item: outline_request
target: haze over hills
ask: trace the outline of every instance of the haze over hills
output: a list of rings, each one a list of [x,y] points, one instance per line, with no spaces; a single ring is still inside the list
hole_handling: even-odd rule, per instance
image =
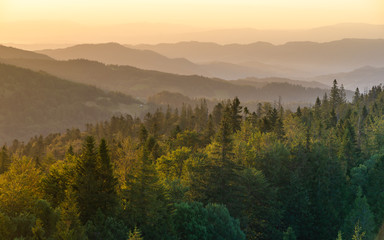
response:
[[[354,90],[357,87],[359,87],[360,91],[368,90],[372,87],[377,85],[384,84],[384,67],[378,68],[370,66],[364,66],[366,67],[359,68],[349,72],[344,72],[320,76],[313,78],[313,80],[327,84],[329,81],[329,79],[337,79],[340,84],[343,84],[346,89]]]
[[[328,77],[328,81],[322,81],[325,83],[322,83],[314,81],[307,81],[293,80],[285,78],[279,78],[275,77],[273,78],[250,78],[240,79],[233,81],[232,82],[238,85],[247,85],[252,86],[257,88],[261,88],[271,83],[287,83],[293,85],[297,85],[308,88],[315,88],[328,89],[330,88],[330,84],[329,79],[332,79]]]
[[[126,113],[133,113],[141,103],[132,97],[116,93],[108,93],[97,88],[60,79],[51,75],[4,64],[0,64],[0,107],[1,111],[0,120],[0,144],[11,141],[16,138],[20,140],[26,140],[35,135],[44,135],[53,132],[63,131],[68,128],[77,127],[83,127],[87,123],[92,123],[105,120],[115,114]]]
[[[384,66],[384,39],[345,39],[335,41],[322,43],[308,42],[291,42],[281,45],[275,45],[264,42],[258,42],[250,44],[239,44],[221,45],[214,43],[184,42],[173,44],[143,45],[135,46],[140,49],[147,49],[155,51],[168,57],[178,57],[182,56],[194,62],[201,62],[220,61],[242,65],[249,67],[254,65],[254,62],[281,66],[303,71],[310,75],[316,75],[344,71],[349,71],[353,69],[368,65],[381,67]]]
[[[330,25],[308,29],[290,30],[263,30],[251,28],[233,29],[219,29],[185,34],[181,34],[175,39],[180,39],[177,41],[187,41],[214,42],[222,44],[230,44],[234,43],[247,44],[258,41],[269,42],[275,44],[282,44],[294,41],[303,41],[324,42],[333,41],[346,38],[360,38],[375,39],[384,38],[384,25],[379,25],[360,23],[339,23],[341,24]],[[167,41],[171,43],[176,41]]]
[[[306,88],[299,86],[290,85],[288,86],[281,83],[268,84],[264,87],[259,89],[248,85],[240,84],[236,84],[236,81],[231,81],[194,75],[179,75],[149,70],[144,70],[128,66],[107,65],[97,62],[86,60],[55,61],[49,60],[10,59],[3,59],[2,62],[27,68],[37,71],[44,71],[59,77],[73,81],[93,85],[111,91],[117,91],[144,99],[157,93],[163,91],[177,92],[192,98],[210,98],[225,99],[237,96],[243,101],[276,101],[280,95],[284,102],[312,102],[317,96],[321,96],[328,90],[316,88]],[[285,87],[289,87],[291,91],[284,91]]]
[[[33,52],[6,46],[0,45],[0,58],[12,58],[16,59],[20,58],[29,59],[38,59],[51,60],[53,59],[45,55]]]
[[[168,58],[150,50],[139,50],[125,47],[116,43],[107,43],[105,44],[88,44],[78,45],[62,49],[58,49],[42,50],[38,52],[49,56],[58,60],[83,59],[93,60],[108,64],[127,65],[137,67],[142,69],[155,70],[164,72],[188,75],[195,74],[210,77],[216,77],[229,80],[253,76],[259,77],[278,76],[302,76],[303,73],[295,70],[266,64],[260,63],[256,63],[245,65],[241,65],[217,61],[206,63],[195,64],[182,57],[174,58]]]
[[[240,44],[222,45],[211,43],[185,42],[174,44],[144,45],[135,46],[141,49],[146,48],[150,50],[139,50],[125,47],[116,43],[79,45],[63,49],[49,50],[43,50],[38,52],[60,60],[76,59],[81,58],[98,61],[108,64],[128,65],[140,68],[187,75],[194,74],[231,80],[250,77],[276,77],[305,79],[321,75],[348,71],[368,65],[379,67],[384,66],[384,39],[345,39],[326,43],[302,42],[292,42],[282,45],[276,45],[261,42],[245,45]]]
[[[313,28],[308,29],[288,30],[282,30],[245,28],[220,29],[201,27],[197,28],[178,24],[156,23],[134,23],[110,25],[94,26],[72,22],[54,21],[20,21],[0,24],[2,31],[0,38],[0,43],[13,43],[15,47],[24,47],[29,50],[34,50],[41,49],[42,45],[34,45],[37,43],[48,43],[43,48],[60,44],[77,44],[95,42],[107,42],[112,41],[130,44],[156,44],[165,42],[169,42],[173,43],[183,41],[215,42],[221,44],[230,44],[234,43],[247,44],[254,42],[261,41],[270,42],[274,44],[282,44],[292,41],[305,41],[324,42],[337,40],[345,38],[364,38],[373,39],[384,38],[384,25],[379,25],[359,23],[344,23]],[[60,31],[56,32],[59,25]],[[30,45],[26,41],[27,38]]]
[[[185,59],[181,58],[175,59],[171,59],[149,50],[140,50],[128,48],[116,43],[107,43],[103,44],[86,44],[78,45],[62,49],[50,50],[43,50],[38,52],[44,54],[45,54],[58,60],[81,59],[87,59],[102,62],[106,64],[128,65],[144,69],[156,70],[173,73],[184,74],[200,74],[204,72],[199,67]]]

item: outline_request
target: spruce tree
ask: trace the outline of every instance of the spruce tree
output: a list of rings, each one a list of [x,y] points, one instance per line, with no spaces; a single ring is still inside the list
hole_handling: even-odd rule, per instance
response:
[[[117,180],[114,176],[112,164],[110,158],[108,148],[105,139],[102,139],[99,148],[99,152],[98,161],[99,159],[98,168],[98,172],[97,170],[100,187],[99,185],[100,191],[99,195],[100,203],[100,208],[104,215],[108,216],[114,213],[118,205],[118,198],[116,190]]]
[[[233,133],[234,133],[239,130],[240,130],[241,126],[242,116],[241,117],[242,106],[240,106],[240,102],[238,98],[239,97],[235,97],[230,105],[230,124],[232,132]]]
[[[338,85],[336,78],[333,82],[333,85],[331,89],[330,98],[330,102],[332,107],[335,108],[341,103],[341,99],[340,90],[338,86]]]
[[[74,184],[73,188],[76,194],[77,202],[80,212],[80,218],[83,224],[92,218],[100,206],[99,195],[100,191],[99,186],[99,181],[97,171],[97,151],[95,148],[95,140],[92,136],[88,136],[85,140],[83,146],[82,153],[76,164]]]
[[[1,150],[0,155],[0,174],[3,173],[8,170],[9,166],[11,162],[6,146],[4,145]]]

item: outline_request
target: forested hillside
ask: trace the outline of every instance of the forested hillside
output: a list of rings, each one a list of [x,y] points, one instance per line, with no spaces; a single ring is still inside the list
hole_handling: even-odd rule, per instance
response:
[[[77,127],[82,127],[87,123],[93,123],[110,118],[113,114],[129,113],[133,113],[140,103],[139,101],[129,96],[117,93],[108,93],[95,87],[88,86],[63,80],[48,74],[40,72],[36,72],[0,63],[0,144],[11,141],[16,138],[23,140],[27,140],[31,137],[37,134],[41,134],[45,135],[52,132],[63,131],[68,128]]]
[[[383,141],[384,129],[384,89],[379,85],[362,95],[357,89],[351,103],[346,101],[345,93],[335,82],[329,95],[315,101],[312,108],[299,108],[294,112],[285,110],[279,105],[263,104],[253,113],[244,108],[237,98],[219,103],[210,111],[203,100],[197,106],[185,105],[178,109],[170,108],[147,114],[143,120],[129,115],[112,117],[109,121],[87,125],[87,131],[72,129],[63,134],[51,134],[46,137],[36,137],[24,144],[18,141],[2,148],[0,158],[0,239],[7,239],[184,239],[311,239],[315,240],[334,239],[374,239],[378,234],[382,237],[384,195],[382,190],[384,169]]]
[[[194,75],[179,75],[154,71],[144,70],[128,66],[105,65],[101,63],[87,60],[53,61],[49,60],[7,59],[1,60],[1,62],[31,69],[35,71],[44,71],[55,76],[72,81],[96,86],[103,89],[111,91],[117,91],[137,97],[139,97],[144,100],[151,96],[163,91],[167,91],[179,93],[192,98],[213,98],[222,99],[233,98],[238,95],[241,101],[274,101],[278,100],[279,96],[283,99],[284,103],[296,102],[297,103],[309,103],[315,101],[317,96],[323,96],[329,89],[312,88],[299,86],[299,82],[291,81],[292,84],[284,83],[269,83],[267,80],[263,87],[255,87],[253,83],[245,84],[243,82],[231,81]],[[353,92],[348,92],[349,97]]]

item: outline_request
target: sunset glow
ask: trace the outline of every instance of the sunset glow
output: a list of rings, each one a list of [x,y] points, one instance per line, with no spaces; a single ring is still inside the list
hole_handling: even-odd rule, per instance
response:
[[[69,21],[90,25],[131,23],[136,22],[156,22],[180,24],[203,28],[248,27],[266,29],[289,29],[308,28],[344,22],[360,22],[378,24],[384,24],[384,4],[379,0],[334,0],[310,1],[296,0],[292,1],[278,0],[264,0],[260,1],[242,0],[238,1],[230,0],[193,1],[189,0],[178,1],[172,0],[161,1],[149,0],[133,0],[129,1],[117,0],[104,1],[100,0],[84,0],[78,1],[74,0],[58,1],[38,0],[34,1],[24,0],[1,0],[0,4],[1,10],[1,21],[9,22],[18,21],[44,20]]]

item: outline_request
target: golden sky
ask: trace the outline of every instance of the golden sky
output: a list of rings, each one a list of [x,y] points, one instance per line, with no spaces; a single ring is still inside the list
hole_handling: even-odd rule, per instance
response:
[[[241,28],[278,29],[290,29],[309,28],[345,22],[359,22],[377,24],[384,24],[384,0],[156,0],[22,0],[0,0],[0,22],[29,21],[34,20],[69,21],[89,25],[103,25],[139,22],[168,23],[186,25],[201,28]]]
[[[282,30],[308,29],[341,23],[357,23],[384,24],[384,0],[0,0],[0,44],[34,44],[29,49],[36,49],[50,47],[43,44],[68,44],[110,42],[116,42],[132,44],[189,41],[210,41],[224,44],[231,43],[248,43],[256,41],[265,41],[277,44],[281,44],[290,41],[328,41],[346,38],[383,38],[384,32],[368,29],[364,26],[360,26],[357,35],[349,30],[345,34],[337,29],[325,34],[301,37],[296,33],[286,31],[284,36],[275,34],[269,35],[255,33],[252,36],[245,32],[250,28],[263,30],[267,29]],[[237,28],[243,32],[230,32],[219,34],[209,34],[211,30]]]

